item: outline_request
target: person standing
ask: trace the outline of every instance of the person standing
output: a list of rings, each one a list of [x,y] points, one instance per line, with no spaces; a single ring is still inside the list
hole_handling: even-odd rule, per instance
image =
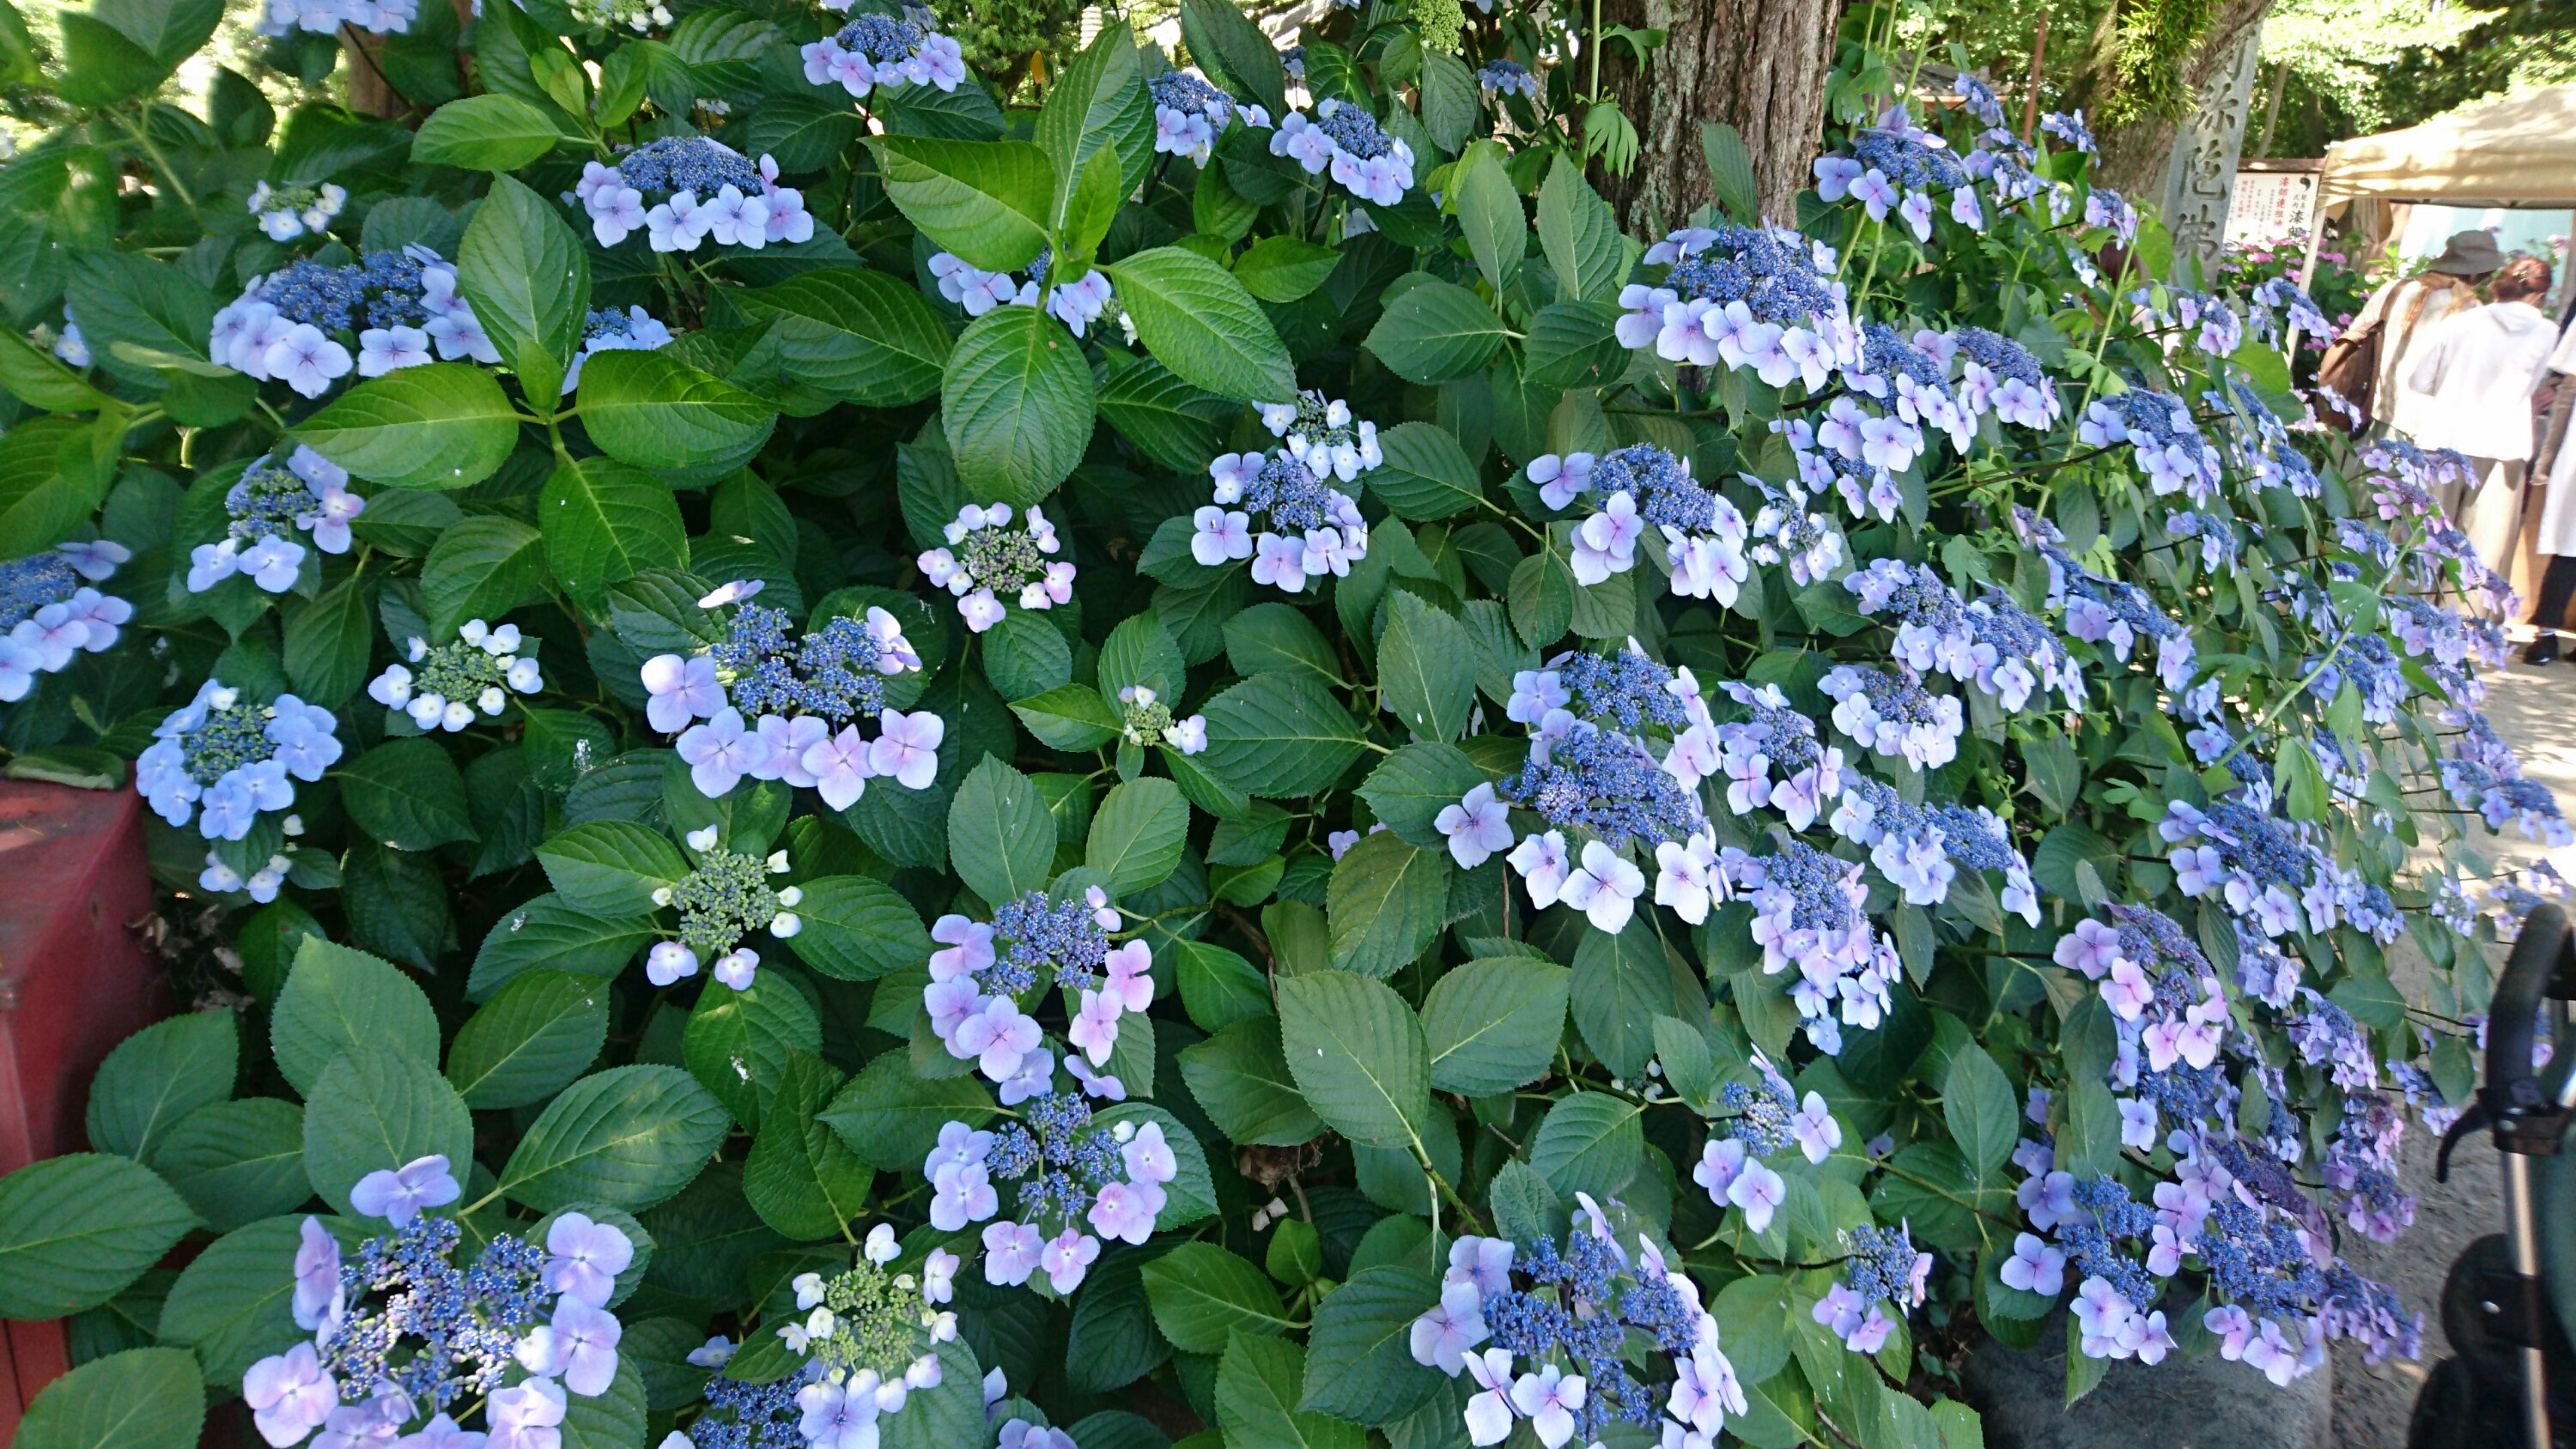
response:
[[[2475,476],[2469,485],[2444,485],[2440,501],[2455,525],[2467,533],[2482,563],[2499,574],[2509,576],[2520,527],[2524,470],[2534,444],[2532,397],[2558,344],[2557,326],[2537,304],[2551,287],[2551,267],[2537,257],[2517,257],[2496,271],[2490,290],[2492,305],[2456,311],[2420,337],[2402,366],[2402,381],[2418,399],[2406,414],[2410,438],[2426,450],[2450,448],[2469,457]]]
[[[2576,596],[2576,447],[2562,438],[2553,457],[2536,458],[2535,465],[2546,469],[2538,519],[2534,526],[2536,547],[2543,566],[2531,621],[2538,631],[2521,656],[2525,664],[2548,664],[2561,658],[2561,640],[2557,632]],[[2572,385],[2562,379],[2576,378],[2576,313],[2563,324],[2559,340],[2547,367],[2562,404]]]
[[[2474,289],[2505,262],[2491,235],[2481,229],[2457,232],[2422,272],[2386,284],[2373,294],[2347,329],[2346,337],[2364,337],[2376,329],[2375,371],[2367,403],[2371,418],[2381,426],[2412,434],[2422,403],[2405,385],[2404,363],[2416,342],[2453,313],[2478,305]]]

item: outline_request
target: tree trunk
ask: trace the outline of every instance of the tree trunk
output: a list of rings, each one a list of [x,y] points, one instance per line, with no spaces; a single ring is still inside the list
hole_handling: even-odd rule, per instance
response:
[[[1690,212],[1713,198],[1699,131],[1704,121],[1724,121],[1741,132],[1751,156],[1763,211],[1774,221],[1795,222],[1794,196],[1812,180],[1810,168],[1822,132],[1825,81],[1834,56],[1836,32],[1847,0],[1600,0],[1604,24],[1663,29],[1667,37],[1640,68],[1625,42],[1613,40],[1602,58],[1603,82],[1639,134],[1640,155],[1626,176],[1595,175],[1601,189],[1631,233],[1656,235],[1685,223]]]
[[[2093,126],[2101,153],[2095,180],[2135,200],[2153,201],[2173,145],[2180,116],[2150,114],[2117,124]],[[2223,0],[2214,8],[2210,24],[2181,63],[2182,95],[2196,95],[2220,62],[2229,56],[2235,43],[2249,28],[2259,24],[2274,0]],[[2120,6],[2109,7],[2093,39],[2084,69],[2068,92],[2068,100],[2093,112],[2111,103]]]

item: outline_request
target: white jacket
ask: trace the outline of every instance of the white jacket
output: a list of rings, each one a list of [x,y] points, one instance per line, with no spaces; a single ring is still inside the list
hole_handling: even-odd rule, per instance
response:
[[[2534,440],[2531,398],[2558,340],[2556,326],[2540,309],[2516,300],[2479,307],[2443,319],[2410,353],[2406,365],[2408,387],[2424,396],[2423,405],[2413,410],[2413,440],[2425,448],[2451,448],[2475,458],[2522,460],[2530,454]]]

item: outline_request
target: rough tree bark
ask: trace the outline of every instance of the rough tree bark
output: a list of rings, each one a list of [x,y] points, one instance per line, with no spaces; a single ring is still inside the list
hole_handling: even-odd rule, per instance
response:
[[[1596,174],[1595,181],[1632,234],[1677,225],[1712,196],[1699,132],[1704,121],[1725,121],[1742,133],[1753,162],[1762,207],[1775,221],[1794,222],[1794,197],[1811,179],[1810,169],[1824,119],[1824,89],[1846,0],[1601,0],[1604,23],[1665,30],[1667,38],[1640,68],[1626,44],[1613,41],[1603,58],[1603,81],[1640,134],[1638,162],[1625,177]]]
[[[2114,125],[2094,124],[2101,160],[2095,180],[2135,200],[2154,201],[2176,132],[2179,117],[2151,115]],[[2274,0],[2222,0],[2214,9],[2210,24],[2182,62],[2182,94],[2195,95],[2244,31],[2259,24]],[[2067,91],[2066,102],[2098,115],[2111,97],[2117,58],[2117,29],[2120,5],[2109,6],[2093,37],[2083,67]]]

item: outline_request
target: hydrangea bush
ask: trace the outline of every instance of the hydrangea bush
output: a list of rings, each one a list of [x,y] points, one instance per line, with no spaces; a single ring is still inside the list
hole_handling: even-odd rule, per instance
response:
[[[2326,429],[2278,349],[2325,319],[2289,282],[2198,278],[2153,219],[2094,184],[2080,115],[2023,142],[1973,78],[1834,132],[1793,215],[1759,215],[1740,140],[1708,132],[1716,205],[1632,239],[1583,177],[1561,40],[1537,14],[1472,27],[1336,8],[1287,56],[1223,0],[1184,0],[1177,56],[1113,21],[1019,111],[965,73],[946,10],[853,4],[364,7],[409,122],[270,104],[231,71],[185,102],[161,98],[217,8],[143,0],[64,16],[59,58],[7,52],[71,117],[0,169],[1,333],[0,735],[12,774],[139,791],[200,1006],[119,1047],[92,1084],[86,1151],[0,1178],[0,1317],[70,1319],[78,1369],[38,1400],[20,1442],[55,1449],[137,1404],[174,1446],[214,1404],[278,1447],[884,1449],[1978,1442],[1956,1370],[1977,1343],[2066,1335],[2071,1394],[2119,1360],[2222,1354],[2288,1383],[2341,1342],[2413,1354],[2421,1311],[2348,1267],[2340,1245],[2405,1229],[2397,1146],[2467,1100],[2493,942],[2563,881],[2488,863],[2495,831],[2566,843],[2569,827],[2479,713],[2509,596],[2432,504],[2464,462]],[[281,65],[349,9],[268,7]]]

